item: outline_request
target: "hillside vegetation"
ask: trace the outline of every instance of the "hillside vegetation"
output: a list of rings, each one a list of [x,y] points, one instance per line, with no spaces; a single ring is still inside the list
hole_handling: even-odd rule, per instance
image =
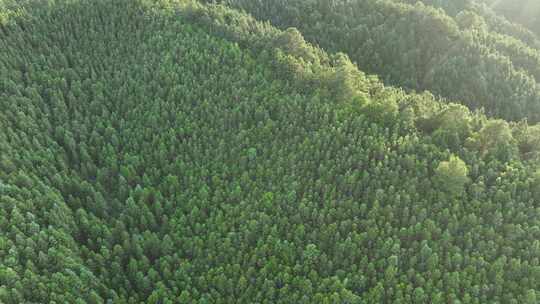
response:
[[[1,303],[521,303],[534,304],[540,297],[540,174],[537,170],[540,126],[494,119],[458,104],[443,102],[427,92],[419,94],[385,86],[375,77],[364,74],[342,53],[330,53],[306,42],[298,29],[281,30],[227,7],[188,1],[104,0],[2,1],[0,17],[0,298]]]
[[[499,1],[490,0],[483,0],[496,11],[510,20],[518,24],[520,24],[528,28],[538,36],[540,33],[540,4],[538,1],[530,0]]]
[[[307,40],[333,52],[344,52],[366,72],[379,75],[385,83],[419,91],[428,90],[449,100],[461,103],[472,109],[484,108],[486,113],[490,116],[517,121],[525,117],[530,122],[538,122],[540,118],[540,90],[537,82],[540,78],[540,53],[535,40],[535,47],[520,40],[519,35],[511,36],[509,31],[494,30],[501,22],[488,18],[491,28],[481,15],[473,10],[462,11],[455,17],[448,16],[444,11],[422,3],[410,4],[392,0],[369,0],[365,1],[325,0],[308,1],[300,0],[283,1],[267,0],[252,1],[248,0],[208,0],[208,2],[219,2],[244,10],[258,18],[281,28],[296,27],[302,32]]]
[[[482,17],[491,31],[510,36],[521,40],[528,45],[536,48],[540,47],[537,34],[539,33],[540,28],[534,26],[535,18],[540,13],[537,1],[533,0],[393,0],[395,1],[413,4],[420,2],[426,5],[441,8],[450,16],[455,17],[463,11],[472,11]]]

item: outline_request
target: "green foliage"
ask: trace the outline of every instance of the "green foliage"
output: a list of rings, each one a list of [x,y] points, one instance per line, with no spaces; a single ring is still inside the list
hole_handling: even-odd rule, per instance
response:
[[[344,53],[330,54],[307,43],[299,29],[280,30],[232,9],[188,1],[148,0],[10,1],[20,14],[12,14],[0,29],[0,233],[0,303],[482,303],[534,303],[538,295],[540,250],[539,177],[534,161],[539,127],[493,120],[455,104],[442,103],[429,93],[415,94],[384,86],[376,77],[366,76]],[[434,28],[416,29],[429,37],[446,32],[460,36],[459,28],[436,10],[366,0],[366,8],[384,6],[397,17],[420,14],[433,22]],[[294,1],[279,18],[325,15],[343,4],[312,0],[308,10],[298,12]],[[373,16],[368,29],[356,28],[353,32],[361,39],[363,31],[374,31],[381,16]],[[416,56],[426,56],[445,46],[444,34],[432,49]],[[336,19],[340,26],[351,19]],[[333,29],[318,25],[318,32]]]
[[[527,27],[538,35],[540,32],[539,24],[540,26],[540,19],[537,17],[540,12],[540,5],[537,1],[531,0],[523,0],[503,1],[483,0],[492,6],[494,10],[500,13],[508,18],[508,19],[521,24]]]
[[[471,11],[465,10],[459,13],[456,17],[456,21],[459,26],[462,30],[475,31],[484,32],[488,31],[488,27],[485,21],[482,17]]]
[[[448,161],[442,161],[436,169],[435,173],[435,177],[438,184],[441,189],[453,195],[458,195],[462,193],[464,189],[465,184],[469,181],[468,176],[468,169],[466,165],[458,156],[452,155]]]
[[[437,125],[433,135],[438,143],[443,146],[447,146],[453,149],[459,149],[465,139],[471,135],[472,125],[472,116],[466,107],[456,104],[451,104],[450,106],[443,110],[433,117],[433,123]]]
[[[483,6],[473,1],[389,0],[344,1],[328,0],[311,1],[299,0],[262,0],[258,1],[244,0],[206,0],[206,2],[218,2],[243,9],[257,17],[283,29],[295,27],[302,32],[306,40],[334,52],[344,52],[365,72],[379,75],[386,83],[418,91],[428,90],[449,100],[459,102],[474,110],[483,108],[489,116],[511,120],[526,118],[531,122],[540,122],[540,92],[537,87],[540,76],[540,43],[532,34],[528,35],[508,24],[507,20],[499,20],[487,6]]]
[[[538,170],[533,174],[532,178],[532,182],[531,185],[532,189],[532,193],[534,197],[536,200],[540,200],[540,170]]]
[[[540,125],[528,126],[527,123],[523,121],[515,125],[512,129],[513,136],[517,142],[518,148],[523,158],[527,159],[536,160],[534,161],[540,160]]]
[[[490,120],[476,133],[470,138],[466,144],[470,147],[479,151],[483,156],[492,156],[501,160],[509,160],[517,154],[516,147],[510,126],[506,121],[500,120]]]

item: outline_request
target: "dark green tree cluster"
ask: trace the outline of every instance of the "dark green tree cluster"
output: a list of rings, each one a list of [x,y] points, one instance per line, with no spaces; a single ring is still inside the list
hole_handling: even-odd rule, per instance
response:
[[[395,0],[352,0],[316,0],[312,1],[298,0],[220,0],[206,0],[227,4],[244,10],[258,18],[281,28],[296,27],[304,34],[307,40],[333,52],[344,52],[366,72],[379,75],[386,83],[418,91],[428,90],[452,101],[460,102],[473,109],[484,108],[488,115],[511,120],[526,118],[531,122],[540,122],[540,88],[537,83],[540,78],[540,49],[526,43],[518,36],[511,36],[508,31],[495,29],[501,22],[487,18],[478,4],[453,16],[431,6],[429,1],[411,4]],[[460,2],[451,1],[455,6]]]
[[[109,0],[7,2],[0,13],[0,182],[0,303],[477,303],[536,303],[540,295],[540,178],[536,153],[540,144],[538,126],[489,119],[462,106],[441,103],[430,94],[412,94],[382,85],[375,77],[366,76],[343,54],[330,54],[306,43],[298,30],[281,31],[234,10],[191,1]]]

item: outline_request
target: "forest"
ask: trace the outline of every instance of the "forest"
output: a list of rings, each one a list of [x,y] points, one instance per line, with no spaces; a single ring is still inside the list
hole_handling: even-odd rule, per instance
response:
[[[490,303],[531,304],[540,303],[540,40],[533,15],[526,18],[489,1],[409,0],[0,0],[0,303],[150,304],[191,303],[361,303]]]
[[[524,29],[532,38],[496,19],[482,16],[492,11],[475,3],[465,3],[462,10],[455,16],[449,15],[442,10],[421,2],[389,0],[338,1],[322,0],[311,1],[299,0],[225,0],[218,1],[241,9],[284,30],[290,27],[298,28],[307,40],[331,52],[344,52],[365,72],[378,75],[387,84],[421,92],[427,90],[450,101],[463,104],[472,109],[483,108],[488,115],[514,121],[527,118],[529,122],[538,122],[540,110],[540,45],[536,36]],[[445,1],[455,7],[460,1]]]

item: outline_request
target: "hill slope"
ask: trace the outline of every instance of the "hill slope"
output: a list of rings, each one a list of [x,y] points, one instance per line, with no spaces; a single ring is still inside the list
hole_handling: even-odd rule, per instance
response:
[[[494,10],[508,18],[508,19],[527,27],[537,35],[540,35],[540,5],[537,1],[531,0],[498,1],[488,0],[484,0],[487,4],[491,6]]]
[[[342,54],[330,55],[305,43],[297,30],[281,31],[224,7],[200,5],[189,1],[76,1],[30,2],[3,8],[1,32],[0,142],[0,301],[6,303],[256,303],[444,303],[457,300],[467,303],[505,302],[535,303],[540,285],[540,213],[538,207],[540,177],[527,159],[533,158],[539,136],[536,128],[473,115],[461,106],[441,104],[428,94],[412,95],[383,86],[374,78],[365,76]]]
[[[462,103],[472,109],[484,108],[488,115],[511,120],[526,118],[531,122],[538,122],[540,118],[540,92],[537,82],[540,77],[540,52],[533,46],[528,45],[518,38],[508,36],[507,31],[492,31],[498,24],[487,25],[483,17],[473,11],[468,11],[454,18],[437,9],[419,2],[414,5],[391,0],[345,1],[322,0],[314,1],[295,0],[291,1],[207,0],[222,3],[245,10],[259,19],[268,21],[280,28],[296,27],[304,34],[307,40],[333,52],[345,52],[364,71],[381,76],[385,83],[419,91],[427,90],[453,101]]]
[[[465,11],[471,11],[482,17],[491,31],[509,36],[522,41],[529,46],[537,49],[540,48],[540,42],[537,36],[538,30],[534,33],[535,27],[526,28],[525,25],[533,23],[534,16],[539,12],[535,8],[534,0],[460,0],[456,1],[446,0],[393,0],[399,2],[403,2],[413,4],[421,2],[427,5],[443,9],[450,16],[455,17]],[[525,18],[511,18],[510,11],[515,16],[519,15]],[[503,7],[512,8],[506,10]]]

